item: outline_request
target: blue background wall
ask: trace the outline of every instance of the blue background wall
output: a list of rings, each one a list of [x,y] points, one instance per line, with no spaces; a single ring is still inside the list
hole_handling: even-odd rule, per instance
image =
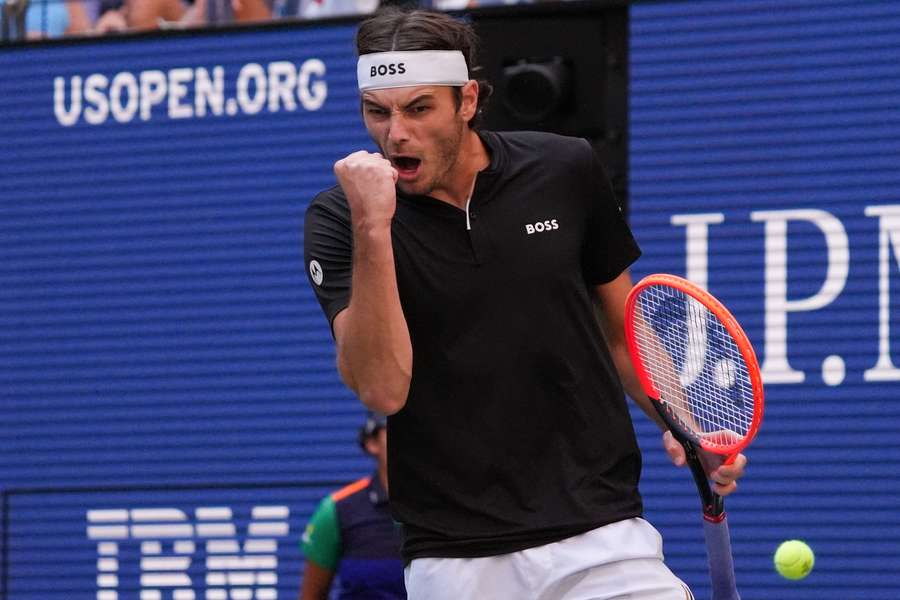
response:
[[[4,417],[0,435],[0,485],[6,493],[7,585],[10,599],[95,598],[98,542],[86,537],[88,509],[177,508],[194,523],[197,507],[231,506],[241,541],[253,506],[289,506],[290,534],[280,538],[279,587],[281,599],[295,595],[300,571],[298,542],[305,520],[324,493],[372,468],[354,441],[363,410],[338,381],[328,327],[308,286],[302,260],[302,222],[306,204],[316,192],[333,184],[332,163],[351,149],[367,144],[358,116],[351,24],[334,25],[16,48],[0,51],[0,269],[0,396]],[[322,60],[327,72],[308,81],[327,84],[327,98],[318,110],[305,109],[294,94],[295,111],[265,107],[256,114],[227,114],[171,119],[167,100],[152,108],[149,118],[88,124],[83,113],[73,126],[62,126],[54,114],[54,79],[66,77],[66,110],[71,109],[71,77],[101,73],[111,81],[119,73],[186,68],[224,69],[225,97],[238,98],[237,83],[244,65],[289,62],[298,70],[310,59]],[[120,563],[120,598],[137,598],[136,563]],[[203,598],[204,543],[198,542],[192,581]],[[193,83],[181,105],[193,107]],[[141,544],[132,534],[120,549]],[[163,538],[169,555],[176,540]]]
[[[899,211],[900,119],[896,110],[900,81],[900,4],[893,2],[803,1],[750,1],[635,3],[631,9],[630,198],[632,224],[646,253],[636,274],[656,271],[687,274],[689,259],[707,258],[708,288],[728,305],[746,328],[762,361],[779,352],[768,336],[785,335],[787,361],[805,380],[786,384],[784,374],[768,368],[766,418],[760,435],[748,452],[751,466],[738,494],[728,502],[739,581],[744,599],[900,598],[900,502],[900,371],[889,381],[866,381],[864,373],[875,366],[879,355],[879,218],[866,215],[866,209]],[[693,581],[702,580],[697,529],[681,515],[682,500],[669,472],[649,470],[645,488],[650,515],[665,533],[671,563]],[[776,277],[780,255],[772,251],[766,260],[766,225],[759,211],[818,210],[834,217],[824,227],[835,232],[831,258],[822,228],[797,218],[786,223],[786,279]],[[791,584],[775,575],[770,558],[779,540],[805,538],[817,552],[816,570],[805,580]],[[829,259],[835,269],[847,266],[845,282],[822,308],[788,312],[785,326],[775,322],[777,289],[765,286],[766,276],[785,283],[789,302],[815,296],[825,281]],[[900,364],[899,253],[894,248],[882,263],[890,302],[883,314],[892,326],[887,339],[894,365]],[[722,223],[708,225],[708,250],[686,252],[686,226],[673,223],[673,216],[721,213]],[[831,355],[842,358],[845,376],[827,382],[822,366]],[[841,257],[841,229],[846,235],[847,258]]]
[[[5,414],[0,436],[5,581],[9,599],[95,598],[98,590],[117,590],[121,599],[139,597],[140,525],[148,524],[168,557],[186,556],[178,540],[196,542],[187,574],[197,597],[204,597],[212,540],[237,539],[244,558],[269,556],[246,542],[277,538],[277,597],[292,598],[299,582],[300,558],[295,542],[320,495],[370,468],[353,441],[363,412],[335,376],[330,335],[307,284],[302,261],[302,214],[312,194],[332,184],[331,164],[340,156],[369,144],[359,121],[350,22],[320,25],[12,48],[0,52],[0,397]],[[767,384],[767,422],[749,453],[752,467],[729,506],[740,586],[745,599],[896,598],[900,595],[900,504],[900,408],[897,381],[865,381],[885,337],[895,364],[900,364],[897,318],[886,337],[878,325],[894,316],[900,279],[893,249],[879,262],[879,220],[865,208],[899,206],[900,122],[895,110],[900,84],[900,10],[894,2],[748,1],[636,3],[631,6],[630,219],[646,253],[635,272],[705,273],[708,285],[742,320],[762,360],[772,353],[767,337],[784,331],[787,360],[805,381]],[[784,328],[772,323],[777,311],[766,302],[766,269],[777,269],[774,253],[766,261],[764,210],[822,210],[836,218],[848,238],[847,282],[821,309],[788,312]],[[54,114],[54,79],[143,72],[190,68],[187,96],[174,102],[174,115],[189,105],[194,116],[173,119],[166,101],[121,124],[111,114],[101,123],[63,126]],[[641,414],[635,417],[645,455],[644,491],[649,518],[664,532],[668,562],[703,598],[708,593],[697,502],[688,474],[670,467],[659,447],[658,434]],[[324,63],[327,97],[322,104],[253,108],[237,86],[246,65],[292,64],[298,70],[314,58]],[[786,224],[787,300],[814,297],[828,273],[825,236],[816,225],[796,219]],[[788,583],[771,570],[771,555],[780,539],[805,537],[817,551],[817,568],[807,581]],[[119,540],[118,585],[98,579],[98,537],[89,537],[90,515],[130,527]],[[200,67],[211,73],[217,65],[224,69],[225,93],[236,113],[197,115],[193,91]],[[685,215],[722,214],[708,229],[707,270],[686,245]],[[253,507],[274,507],[289,527],[252,533]],[[234,534],[204,535],[205,509],[226,507]],[[263,559],[234,567],[258,577],[245,587],[270,590]],[[821,367],[829,356],[841,356],[846,374],[835,386],[825,382],[838,371]],[[890,294],[886,312],[879,304],[880,265]]]

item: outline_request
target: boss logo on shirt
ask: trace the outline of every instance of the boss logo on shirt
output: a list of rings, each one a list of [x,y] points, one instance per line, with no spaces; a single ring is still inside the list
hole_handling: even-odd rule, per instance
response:
[[[528,235],[559,229],[559,225],[557,219],[553,219],[551,220],[540,221],[533,224],[525,224],[525,230]]]
[[[388,63],[390,64],[373,65],[370,70],[370,77],[401,74],[405,74],[406,70],[405,63]]]

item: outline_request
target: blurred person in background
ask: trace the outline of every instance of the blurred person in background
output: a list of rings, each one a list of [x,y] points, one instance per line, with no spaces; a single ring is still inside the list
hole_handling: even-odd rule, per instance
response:
[[[149,30],[200,27],[211,24],[242,23],[265,21],[272,17],[272,12],[267,0],[195,0],[189,3],[181,0],[101,0],[100,15],[94,30],[98,33],[105,33],[113,31],[145,31]]]
[[[372,13],[383,3],[378,0],[275,0],[274,12],[277,17],[298,17],[304,19],[316,19],[332,17],[359,15]]]
[[[271,19],[273,15],[270,3],[266,0],[196,0],[189,6],[183,5],[180,0],[151,0],[165,6],[175,3],[181,4],[186,7],[178,21],[178,26],[191,27],[211,24],[240,23],[247,23],[265,21]],[[137,4],[145,0],[128,0]],[[166,21],[173,21],[167,17]]]
[[[180,0],[124,0],[121,10],[126,18],[128,28],[134,30],[150,30],[160,28],[162,23],[171,22],[180,22],[191,7]]]
[[[19,0],[0,0],[0,10],[3,14],[4,22],[12,32],[11,40],[23,39],[36,40],[62,37],[66,35],[98,35],[134,31],[196,27],[212,24],[260,22],[271,19],[272,11],[268,0],[195,0],[189,3],[181,0],[32,0],[26,4]],[[22,10],[25,10],[23,33],[17,28],[18,17]]]
[[[534,2],[534,0],[431,0],[431,8],[442,11],[452,11],[463,10],[481,7],[494,6],[500,6],[520,4],[529,4]]]
[[[359,442],[362,449],[375,460],[376,469],[374,473],[342,488],[323,499],[311,518],[303,535],[301,548],[306,559],[300,596],[300,600],[325,600],[332,597],[342,600],[406,600],[402,561],[400,557],[401,534],[397,525],[391,517],[388,502],[387,465],[387,430],[385,416],[370,412],[359,432]]]
[[[122,0],[100,0],[97,4],[97,12],[98,16],[93,29],[93,33],[98,34],[103,34],[121,32],[127,31],[129,27]]]
[[[84,4],[81,0],[31,0],[27,5],[25,16],[25,38],[29,40],[56,38],[66,35],[75,35],[89,32],[91,28],[91,20]],[[17,3],[6,0],[0,0],[0,7],[6,20],[14,19],[17,12],[17,5],[21,7],[21,2]]]

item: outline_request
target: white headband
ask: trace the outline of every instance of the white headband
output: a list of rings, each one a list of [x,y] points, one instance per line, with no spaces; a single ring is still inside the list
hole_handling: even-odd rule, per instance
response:
[[[462,51],[401,51],[364,54],[359,57],[357,69],[359,91],[407,87],[425,85],[462,86],[469,81],[468,71]]]

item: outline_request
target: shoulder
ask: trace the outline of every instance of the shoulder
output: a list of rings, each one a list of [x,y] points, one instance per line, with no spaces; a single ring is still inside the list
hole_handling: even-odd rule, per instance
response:
[[[310,203],[307,209],[307,214],[325,212],[337,216],[345,216],[349,219],[350,212],[349,205],[343,191],[338,184],[317,194]]]
[[[316,195],[310,203],[305,212],[304,220],[305,242],[306,246],[324,244],[330,248],[336,240],[343,240],[343,245],[348,244],[351,236],[351,212],[345,196],[341,188],[337,185]]]
[[[542,155],[551,155],[562,152],[565,156],[580,155],[590,152],[591,148],[587,140],[583,138],[561,135],[549,132],[529,131],[515,131],[513,132],[492,132],[492,134],[512,152],[529,153],[536,153]]]
[[[518,131],[514,132],[491,132],[487,134],[494,136],[496,143],[502,146],[513,164],[525,165],[539,163],[541,168],[545,169],[555,167],[567,172],[573,169],[579,170],[588,168],[591,163],[593,150],[589,142],[583,138],[561,135],[547,132],[527,131]]]
[[[346,505],[348,500],[355,499],[360,493],[368,488],[371,482],[371,477],[364,477],[333,492],[324,497],[320,502],[310,521],[311,525],[308,529],[307,533],[312,532],[317,526],[321,532],[322,527],[338,527],[339,518],[338,514],[341,505]]]
[[[330,497],[334,503],[342,502],[368,488],[371,482],[371,477],[364,477],[332,493]]]

